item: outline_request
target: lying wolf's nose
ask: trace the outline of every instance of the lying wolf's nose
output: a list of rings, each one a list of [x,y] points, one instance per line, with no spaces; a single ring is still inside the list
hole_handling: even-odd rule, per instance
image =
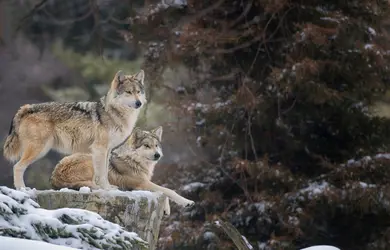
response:
[[[158,160],[160,158],[160,154],[159,153],[155,153],[154,156],[155,160]]]
[[[142,104],[138,99],[135,103],[136,108],[139,108]]]

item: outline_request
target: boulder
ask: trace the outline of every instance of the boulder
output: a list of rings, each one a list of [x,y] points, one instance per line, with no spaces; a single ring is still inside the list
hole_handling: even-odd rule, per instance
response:
[[[104,219],[98,213],[76,208],[68,208],[68,205],[61,208],[50,210],[41,208],[32,198],[34,191],[27,193],[15,190],[5,187],[0,187],[0,236],[31,240],[42,241],[57,245],[62,245],[78,249],[93,250],[97,249],[126,250],[142,249],[142,250],[150,248],[147,242],[140,238],[136,233],[126,230],[117,224],[108,221]],[[86,203],[97,203],[98,198],[92,198],[96,194],[80,194],[67,192],[65,193],[47,191],[36,196],[40,200],[55,204],[60,204],[54,201],[62,199],[68,196],[65,194],[72,194],[74,198],[84,195]],[[139,207],[140,211],[148,208],[148,204]],[[106,199],[109,202],[115,203],[116,198]],[[69,201],[70,205],[78,204]]]
[[[146,191],[111,191],[97,190],[91,191],[83,188],[79,191],[66,189],[62,189],[58,191],[52,190],[38,190],[30,191],[34,194],[34,198],[41,207],[46,209],[75,208],[83,209],[97,213],[105,219],[109,221],[121,225],[127,232],[135,232],[139,237],[148,242],[149,249],[155,249],[158,238],[160,225],[163,214],[164,201],[166,198],[163,194]]]

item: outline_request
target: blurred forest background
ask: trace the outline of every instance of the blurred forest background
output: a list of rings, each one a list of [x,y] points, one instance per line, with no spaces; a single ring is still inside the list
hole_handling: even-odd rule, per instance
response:
[[[217,229],[216,221],[223,219],[233,224],[255,249],[296,249],[319,244],[334,245],[344,250],[390,249],[390,153],[390,129],[389,58],[390,4],[388,0],[310,0],[88,0],[0,0],[0,133],[5,138],[13,115],[22,104],[49,101],[95,100],[106,92],[113,76],[119,68],[133,74],[141,68],[145,70],[149,103],[144,110],[138,125],[148,130],[162,124],[164,157],[156,169],[154,180],[197,202],[192,209],[179,209],[173,204],[173,214],[163,222],[158,249],[234,249],[233,243]],[[62,156],[53,152],[29,167],[25,176],[27,185],[39,189],[50,188],[48,181],[52,169]],[[0,157],[1,169],[0,184],[12,187],[12,165]]]

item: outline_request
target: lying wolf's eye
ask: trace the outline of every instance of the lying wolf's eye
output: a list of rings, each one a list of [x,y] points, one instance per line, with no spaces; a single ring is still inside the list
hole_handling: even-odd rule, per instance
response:
[[[131,94],[131,92],[129,91],[124,91],[128,94]]]
[[[150,146],[146,144],[144,144],[144,147],[149,148],[150,148]]]
[[[137,94],[140,94],[140,91],[137,91]]]

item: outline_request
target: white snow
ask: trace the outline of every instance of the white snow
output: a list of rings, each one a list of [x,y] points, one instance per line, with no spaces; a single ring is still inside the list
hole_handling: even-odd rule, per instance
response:
[[[123,227],[105,220],[98,214],[87,210],[71,208],[65,208],[53,210],[48,210],[40,208],[38,204],[32,200],[30,195],[24,192],[15,190],[5,187],[0,187],[0,228],[6,228],[11,230],[21,238],[25,238],[33,240],[44,241],[57,245],[67,245],[79,249],[96,249],[88,240],[89,235],[96,236],[93,241],[98,245],[112,245],[117,247],[120,243],[118,241],[124,242],[131,246],[134,242],[145,243],[136,233],[124,231]],[[7,237],[7,232],[3,231],[0,234]],[[57,237],[61,235],[68,235],[65,238]]]
[[[307,248],[299,249],[302,250],[341,250],[338,248],[333,246],[323,245],[319,245],[317,246],[312,246]]]
[[[376,34],[375,28],[374,30],[372,27],[368,27],[368,30],[371,35],[375,36]]]
[[[390,153],[382,153],[375,155],[374,158],[377,159],[383,158],[388,159],[390,159]]]
[[[92,190],[88,187],[81,187],[79,190],[80,193],[90,193],[91,191]]]
[[[21,250],[25,249],[32,250],[68,250],[77,249],[75,248],[74,248],[63,246],[56,245],[48,243],[41,241],[31,240],[16,238],[0,236],[0,243],[1,249],[12,250]]]
[[[363,188],[374,188],[377,186],[374,184],[368,184],[364,182],[359,182],[360,187]]]
[[[369,162],[370,161],[374,159],[389,159],[390,161],[390,153],[379,153],[372,157],[370,156],[365,156],[363,157],[359,160],[352,159],[348,160],[346,164],[342,164],[342,166],[348,166],[352,165],[352,164],[356,166],[356,164],[361,165],[361,163]]]
[[[316,195],[320,194],[329,189],[329,184],[325,181],[321,182],[323,183],[310,183],[308,187],[300,190],[300,193],[308,194],[308,196],[310,199],[314,197]]]
[[[207,231],[205,233],[204,231],[203,238],[205,240],[210,241],[216,238],[216,236],[213,232]]]
[[[183,7],[187,5],[187,0],[162,0],[162,4],[174,7]]]
[[[199,182],[194,182],[189,184],[188,184],[182,187],[181,189],[184,191],[190,192],[195,191],[199,189],[204,187],[206,184]]]
[[[22,192],[23,193],[27,194],[31,197],[36,197],[36,193],[40,193],[51,192],[49,193],[58,192],[83,193],[88,193],[97,194],[102,197],[127,196],[125,197],[134,198],[145,198],[153,202],[157,202],[158,198],[161,194],[162,193],[140,190],[127,191],[115,190],[105,190],[101,189],[91,190],[90,188],[86,187],[81,187],[79,191],[77,190],[69,189],[67,188],[63,188],[59,190],[36,190],[34,189]]]

